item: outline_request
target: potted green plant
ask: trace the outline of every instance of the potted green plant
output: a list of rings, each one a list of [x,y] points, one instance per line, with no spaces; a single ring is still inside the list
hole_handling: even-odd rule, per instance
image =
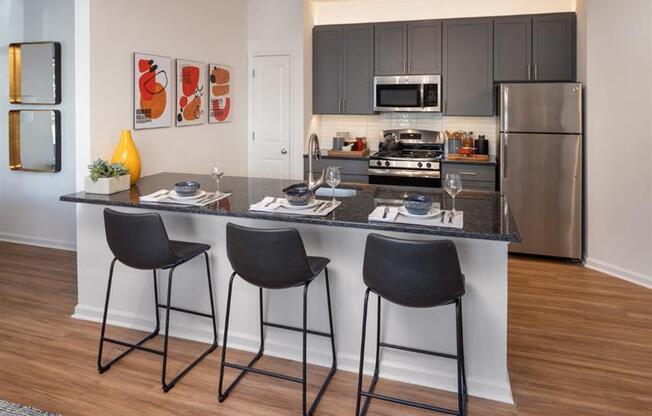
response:
[[[122,162],[110,163],[102,159],[98,159],[88,166],[89,176],[85,178],[85,192],[99,194],[110,194],[126,190],[130,188],[130,176],[129,171]]]

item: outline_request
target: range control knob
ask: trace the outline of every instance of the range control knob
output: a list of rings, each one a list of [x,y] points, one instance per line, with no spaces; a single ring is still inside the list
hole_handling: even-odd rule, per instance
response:
[[[431,163],[427,163],[426,166],[427,168],[431,168],[432,166],[432,164]]]
[[[422,162],[418,162],[417,166],[420,168],[423,166]]]
[[[382,162],[381,161],[377,161],[376,164],[377,166],[381,166],[382,164]]]
[[[388,161],[386,161],[385,164],[386,167],[389,167],[390,166],[390,162]]]

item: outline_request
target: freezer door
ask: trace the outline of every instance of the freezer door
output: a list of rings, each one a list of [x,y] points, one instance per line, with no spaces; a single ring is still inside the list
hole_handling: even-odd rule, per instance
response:
[[[516,133],[522,132],[533,133],[555,133],[582,134],[582,88],[580,83],[510,83],[500,85],[500,131]]]
[[[511,134],[501,133],[500,138],[501,162],[501,188],[511,209],[522,238],[522,242],[510,245],[510,252],[534,254],[580,259],[582,251],[582,135]]]

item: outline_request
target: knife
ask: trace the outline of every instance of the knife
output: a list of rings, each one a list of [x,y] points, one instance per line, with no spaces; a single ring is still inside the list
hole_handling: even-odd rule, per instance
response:
[[[385,206],[383,212],[382,219],[386,219],[387,216],[389,212],[389,207],[387,206]]]
[[[327,208],[330,207],[331,202],[326,201],[314,212],[317,213],[318,213]]]

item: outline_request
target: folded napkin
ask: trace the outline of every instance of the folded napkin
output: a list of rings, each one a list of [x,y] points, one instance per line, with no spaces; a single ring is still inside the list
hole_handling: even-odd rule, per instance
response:
[[[156,192],[146,195],[138,197],[140,201],[147,202],[157,202],[167,198],[168,192],[169,194],[168,190],[162,189]]]
[[[282,198],[265,197],[261,201],[250,206],[250,210],[254,211],[271,212],[275,210],[281,206],[281,203],[285,200]]]
[[[393,222],[397,219],[399,212],[397,207],[393,206],[378,206],[369,214],[368,219],[369,221],[380,222]],[[385,211],[387,208],[387,213],[385,216]]]

